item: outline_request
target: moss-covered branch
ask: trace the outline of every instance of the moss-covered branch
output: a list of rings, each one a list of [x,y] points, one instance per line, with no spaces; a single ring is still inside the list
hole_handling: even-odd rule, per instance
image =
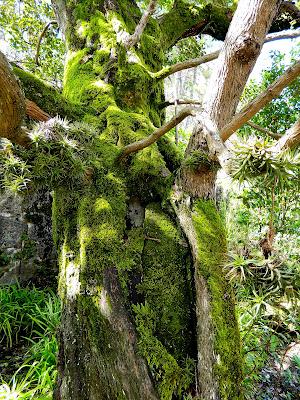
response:
[[[218,40],[224,40],[234,12],[234,6],[228,8],[220,6],[216,4],[210,4],[199,6],[192,5],[183,0],[175,0],[172,8],[161,20],[161,26],[163,34],[163,43],[164,48],[170,48],[181,39],[200,34],[208,34]],[[279,32],[284,30],[288,30],[292,27],[297,29],[300,25],[300,11],[296,5],[289,1],[284,1],[280,8],[278,13],[271,26],[270,32]],[[275,34],[269,41],[277,39]],[[284,37],[287,37],[287,32],[285,32]],[[298,35],[294,31],[294,35]]]
[[[37,104],[43,111],[52,116],[59,115],[67,118],[71,120],[77,120],[81,118],[84,114],[83,109],[77,105],[73,105],[65,100],[62,95],[56,89],[37,78],[33,74],[16,67],[12,68],[14,73],[19,79],[26,98],[31,101]]]
[[[163,42],[162,44],[164,48],[170,48],[179,40],[186,37],[193,36],[202,33],[210,34],[218,40],[224,40],[227,32],[232,15],[231,10],[210,4],[205,6],[200,6],[192,5],[183,0],[175,0],[172,8],[168,13],[164,15],[161,21],[161,27],[163,35]]]

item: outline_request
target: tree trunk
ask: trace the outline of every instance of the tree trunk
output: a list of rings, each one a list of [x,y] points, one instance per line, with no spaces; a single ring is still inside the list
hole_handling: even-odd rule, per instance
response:
[[[93,2],[65,1],[58,0],[56,6],[68,47],[63,95],[74,105],[87,107],[83,121],[94,127],[93,132],[83,124],[76,126],[80,131],[80,141],[90,152],[90,166],[86,174],[85,184],[72,189],[60,188],[56,190],[53,209],[54,236],[59,252],[60,273],[59,290],[63,305],[62,319],[59,340],[59,377],[55,397],[62,400],[103,399],[173,399],[189,395],[193,398],[232,400],[241,398],[241,370],[239,339],[231,290],[222,273],[222,265],[226,252],[226,241],[222,219],[214,203],[215,165],[203,159],[201,180],[188,168],[183,168],[177,187],[173,186],[174,173],[180,162],[175,147],[165,138],[120,162],[116,163],[121,147],[148,135],[164,121],[164,114],[160,106],[164,101],[162,82],[153,78],[153,73],[160,70],[165,60],[159,44],[162,34],[160,26],[154,19],[150,20],[142,36],[140,44],[126,50],[122,44],[123,39],[133,32],[141,16],[138,7],[130,0],[107,0],[96,6]],[[191,198],[190,186],[197,192]]]

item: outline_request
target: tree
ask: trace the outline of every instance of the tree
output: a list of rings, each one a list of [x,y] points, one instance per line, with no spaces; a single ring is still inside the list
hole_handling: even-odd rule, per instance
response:
[[[240,0],[234,15],[228,6],[203,2],[187,3],[177,0],[159,17],[153,17],[157,1],[151,0],[143,15],[137,4],[131,0],[78,1],[56,0],[54,4],[59,25],[68,50],[66,61],[62,96],[25,71],[15,68],[14,72],[22,82],[27,102],[4,56],[0,58],[1,106],[1,135],[15,144],[4,143],[1,155],[3,186],[13,186],[19,190],[31,190],[37,186],[47,186],[54,190],[53,215],[54,239],[59,252],[60,273],[59,290],[63,306],[59,342],[57,399],[165,399],[186,395],[206,399],[241,399],[242,360],[232,291],[222,269],[226,256],[226,236],[222,218],[215,202],[215,179],[220,165],[227,168],[233,156],[223,142],[300,74],[299,62],[286,71],[272,87],[235,115],[240,97],[268,32],[288,28],[291,20],[299,24],[299,11],[292,3],[275,0]],[[200,114],[188,107],[164,124],[163,77],[177,70],[191,67],[213,58],[209,56],[178,67],[164,67],[166,52],[180,40],[200,33],[206,33],[224,41],[217,68],[212,77],[211,91],[207,94]],[[188,115],[196,115],[196,122],[183,161],[174,146],[164,135]],[[274,145],[274,154],[299,143],[299,122]],[[26,110],[28,114],[39,120],[49,120],[27,131],[22,125]],[[68,118],[71,123],[56,117],[47,119],[56,114]]]

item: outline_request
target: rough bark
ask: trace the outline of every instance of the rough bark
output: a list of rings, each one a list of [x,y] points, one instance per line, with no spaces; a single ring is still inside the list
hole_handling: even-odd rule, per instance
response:
[[[4,55],[0,51],[0,85],[1,89],[0,96],[0,115],[1,137],[11,140],[12,142],[24,145],[28,144],[28,138],[26,133],[22,128],[22,124],[25,113],[25,101],[24,96],[15,76],[12,71],[11,68]]]

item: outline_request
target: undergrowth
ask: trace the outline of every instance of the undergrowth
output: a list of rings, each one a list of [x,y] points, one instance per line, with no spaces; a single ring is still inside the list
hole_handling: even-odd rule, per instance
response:
[[[56,338],[56,330],[58,326],[60,317],[60,303],[58,297],[50,291],[40,290],[33,287],[22,288],[17,285],[0,287],[0,305],[1,309],[0,320],[1,351],[0,362],[1,371],[0,382],[0,400],[6,400],[19,399],[23,400],[32,399],[42,400],[51,399],[56,376],[56,356],[58,348]]]

